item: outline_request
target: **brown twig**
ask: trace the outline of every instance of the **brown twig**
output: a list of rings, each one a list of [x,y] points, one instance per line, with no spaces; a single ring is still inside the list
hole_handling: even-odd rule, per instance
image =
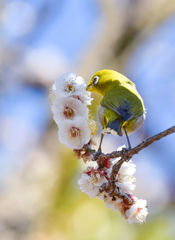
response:
[[[132,200],[128,195],[119,193],[119,192],[115,185],[116,177],[119,171],[121,166],[124,162],[129,160],[134,154],[136,154],[143,149],[147,147],[154,142],[174,132],[175,132],[175,126],[172,127],[162,132],[143,141],[143,142],[132,149],[128,150],[129,149],[124,149],[121,151],[115,151],[110,154],[102,154],[98,156],[95,158],[99,165],[99,166],[103,166],[103,163],[105,159],[107,159],[121,157],[119,161],[113,166],[112,171],[108,184],[103,185],[101,189],[101,191],[111,192],[111,196],[116,197],[114,196],[125,199],[125,201],[129,204],[131,204]]]
[[[140,144],[133,148],[129,150],[130,149],[124,149],[121,151],[115,151],[111,153],[103,154],[101,154],[98,156],[96,158],[99,164],[100,164],[100,162],[105,160],[106,159],[121,157],[130,158],[135,154],[136,154],[143,149],[147,147],[154,142],[159,140],[164,137],[170,134],[175,132],[175,126],[172,127],[158,134],[151,137],[146,140],[145,140]]]

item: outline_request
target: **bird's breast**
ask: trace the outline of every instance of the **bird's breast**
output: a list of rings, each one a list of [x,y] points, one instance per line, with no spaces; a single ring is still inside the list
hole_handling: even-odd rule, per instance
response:
[[[106,108],[100,105],[99,108],[99,120],[102,127],[103,127],[104,122],[103,124],[103,118],[104,112],[106,109]]]

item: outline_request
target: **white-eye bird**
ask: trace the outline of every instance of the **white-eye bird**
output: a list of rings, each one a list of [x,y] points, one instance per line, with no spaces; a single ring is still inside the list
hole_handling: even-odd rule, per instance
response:
[[[131,150],[131,145],[129,140],[128,135],[136,131],[142,124],[145,118],[145,109],[143,101],[141,97],[137,91],[135,84],[123,75],[117,72],[112,70],[105,69],[99,71],[94,74],[89,83],[86,90],[100,94],[102,98],[99,109],[99,119],[102,126],[102,131],[100,143],[99,147],[98,152],[101,152],[101,146],[103,138],[105,133],[110,133],[121,136],[126,135],[127,140],[129,148]]]

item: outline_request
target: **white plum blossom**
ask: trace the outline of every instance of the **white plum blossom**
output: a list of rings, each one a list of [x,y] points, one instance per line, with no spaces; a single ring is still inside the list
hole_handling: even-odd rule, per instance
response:
[[[81,174],[81,179],[78,180],[78,184],[80,185],[80,190],[88,195],[89,195],[89,196],[91,199],[95,197],[98,193],[99,191],[99,187],[94,185],[91,181],[91,177],[88,175],[84,173]]]
[[[135,169],[136,165],[132,162],[132,160],[127,161],[129,162],[124,162],[121,167],[119,171],[120,174],[123,175],[133,175],[136,171],[136,167]]]
[[[81,101],[84,105],[85,106],[87,107],[87,105],[91,105],[91,100],[92,102],[93,98],[91,98],[91,93],[89,92],[85,92],[84,94],[78,95],[71,95],[71,97],[75,98]]]
[[[88,143],[90,139],[90,129],[89,129],[87,121],[85,120],[81,117],[76,117],[73,121],[68,119],[65,120],[60,123],[59,128],[58,135],[60,142],[64,143],[68,148],[73,149],[81,149],[84,145]]]
[[[121,167],[117,176],[116,186],[118,186],[119,187],[121,192],[124,194],[126,193],[131,194],[132,192],[135,188],[135,184],[133,184],[133,181],[135,181],[135,177],[132,175],[136,172],[135,165],[131,160],[128,162],[124,162]]]
[[[124,162],[121,166],[117,176],[116,179],[116,186],[119,187],[120,192],[124,194],[126,193],[128,194],[132,194],[132,192],[135,188],[135,184],[132,183],[135,181],[135,177],[132,175],[134,174],[136,170],[136,166],[132,161],[132,160],[127,161],[129,162]],[[111,159],[113,165],[117,163],[120,159],[120,156],[119,158]],[[117,151],[122,151],[123,148],[125,148],[125,144],[117,149]],[[112,169],[111,170],[112,172]]]
[[[115,210],[114,206],[118,200],[117,198],[117,200],[112,198],[112,196],[111,198],[108,192],[107,194],[104,190],[102,193],[98,193],[98,195],[96,197],[101,200],[105,202],[106,203],[106,207],[109,208],[113,208],[111,209]]]
[[[84,80],[82,77],[75,75],[77,74],[73,72],[69,72],[64,74],[63,75],[58,77],[56,81],[56,91],[59,97],[69,97],[73,95],[79,95],[77,96],[84,94],[86,91],[86,85]]]
[[[87,91],[85,93],[79,96],[79,97],[85,106],[90,105],[91,105],[91,100],[92,102],[93,98],[91,98],[91,92]]]
[[[93,169],[93,170],[86,173],[87,172],[82,173],[81,175],[81,179],[78,180],[78,184],[80,185],[80,190],[88,195],[91,199],[99,194],[99,189],[102,184],[107,182],[106,178],[98,172],[98,170]]]
[[[59,128],[58,135],[60,141],[70,148],[80,150],[84,145],[88,143],[90,139],[90,135],[94,134],[96,129],[94,124],[88,124],[92,122],[88,115],[89,111],[87,105],[91,103],[92,99],[90,96],[91,92],[86,92],[86,85],[84,80],[82,77],[78,76],[73,72],[68,72],[57,78],[56,83],[51,86],[49,97],[51,105],[51,109],[53,113],[53,117]]]
[[[122,183],[118,182],[116,182],[116,187],[117,185],[120,189],[121,193],[126,194],[124,193],[131,194],[132,192],[133,190],[134,192],[135,187],[134,183],[133,185],[131,181],[127,181],[123,180],[125,181],[122,180]]]
[[[126,211],[127,220],[130,224],[134,222],[135,223],[141,224],[146,221],[146,217],[148,214],[147,205],[147,201],[145,200],[140,199],[138,200],[135,196],[134,201],[133,205]]]
[[[88,117],[88,108],[85,107],[82,103],[82,102],[74,98],[70,97],[66,98],[56,98],[52,106],[53,118],[58,125],[64,120],[67,119],[73,120],[75,117],[79,116],[83,118],[83,119],[87,119]]]

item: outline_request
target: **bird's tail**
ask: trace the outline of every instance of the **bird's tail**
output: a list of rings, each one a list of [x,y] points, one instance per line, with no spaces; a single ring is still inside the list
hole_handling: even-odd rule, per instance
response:
[[[122,124],[120,120],[118,119],[117,119],[113,121],[108,123],[106,127],[106,129],[112,130],[110,131],[111,133],[116,135],[116,134],[120,136],[123,136],[121,128],[122,128]],[[117,133],[114,133],[115,132]]]
[[[101,122],[102,122],[102,126],[103,128],[102,132],[103,134],[110,133],[114,135],[124,136],[123,135],[122,130],[122,126],[123,120],[122,122],[122,117],[115,112],[109,109],[105,109],[104,113],[103,111],[103,116],[102,116],[103,118]]]

